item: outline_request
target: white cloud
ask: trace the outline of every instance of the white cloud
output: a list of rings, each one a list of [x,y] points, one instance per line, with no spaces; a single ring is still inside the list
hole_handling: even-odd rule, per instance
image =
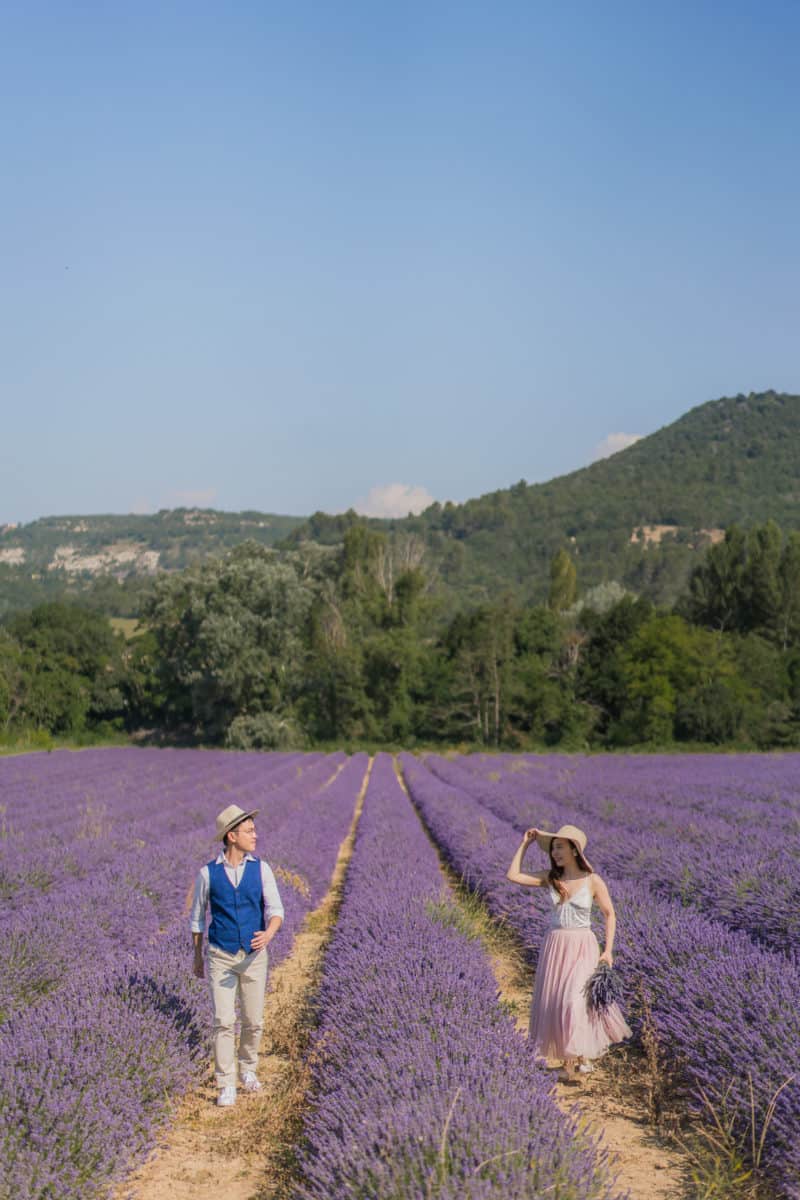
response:
[[[361,515],[384,518],[397,517],[405,517],[410,512],[416,515],[433,503],[435,499],[424,487],[398,483],[393,483],[372,487],[367,496],[355,502],[353,507]]]
[[[212,506],[217,494],[217,488],[174,490],[167,494],[163,499],[160,508],[207,508]]]
[[[591,454],[590,461],[594,462],[608,457],[624,449],[638,441],[643,436],[619,432],[610,434],[595,446]]]

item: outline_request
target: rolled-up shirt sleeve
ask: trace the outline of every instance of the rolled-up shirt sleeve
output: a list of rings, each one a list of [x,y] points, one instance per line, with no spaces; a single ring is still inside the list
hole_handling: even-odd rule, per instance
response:
[[[208,867],[204,866],[198,873],[195,883],[194,895],[190,915],[190,932],[195,933],[203,933],[205,928],[205,919],[209,896],[210,884]]]
[[[265,861],[261,860],[262,891],[267,921],[276,915],[284,919],[284,910],[273,871]]]

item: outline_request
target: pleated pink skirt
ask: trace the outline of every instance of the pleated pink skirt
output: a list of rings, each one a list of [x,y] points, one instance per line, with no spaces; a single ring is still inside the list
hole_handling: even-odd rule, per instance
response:
[[[618,1005],[613,1005],[600,1016],[588,1010],[583,988],[598,964],[600,950],[595,934],[589,929],[551,929],[545,937],[540,953],[536,974],[530,1021],[529,1036],[539,1054],[546,1058],[557,1059],[580,1057],[590,1060],[598,1058],[613,1044],[631,1036],[631,1032]]]

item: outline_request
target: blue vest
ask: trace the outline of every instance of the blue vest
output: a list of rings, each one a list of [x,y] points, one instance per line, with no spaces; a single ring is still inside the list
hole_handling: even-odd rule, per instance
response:
[[[208,864],[210,887],[210,899],[211,921],[208,932],[208,939],[210,943],[234,955],[241,949],[251,954],[251,941],[254,933],[265,928],[260,859],[246,860],[244,871],[238,887],[234,887],[228,877],[223,863],[212,862]]]

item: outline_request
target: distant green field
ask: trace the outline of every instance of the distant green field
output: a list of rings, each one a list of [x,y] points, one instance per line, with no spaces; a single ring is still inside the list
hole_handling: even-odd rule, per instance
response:
[[[109,621],[114,630],[122,633],[128,641],[142,631],[139,621],[135,618],[110,617]]]

